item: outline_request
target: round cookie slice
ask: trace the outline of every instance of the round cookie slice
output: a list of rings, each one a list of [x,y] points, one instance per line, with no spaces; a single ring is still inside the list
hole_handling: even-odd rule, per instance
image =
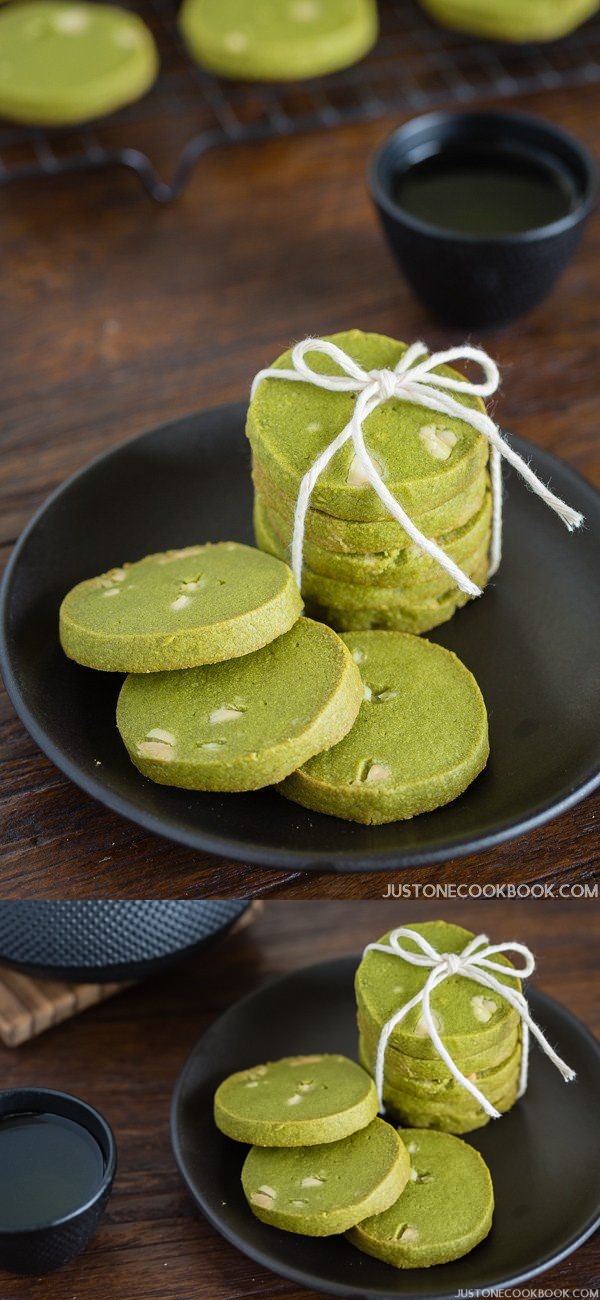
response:
[[[215,1123],[220,1130],[235,1140],[265,1147],[297,1147],[337,1141],[366,1126],[377,1116],[379,1107],[374,1082],[363,1068],[344,1056],[327,1054],[290,1057],[239,1072],[225,1079],[216,1092],[214,1107]]]
[[[20,123],[44,126],[77,124],[108,114],[140,98],[154,82],[158,69],[158,55],[151,32],[136,14],[116,6],[92,3],[82,0],[25,0],[8,6],[0,14],[0,115]]]
[[[192,56],[199,64],[224,77],[251,80],[292,80],[320,76],[349,66],[363,57],[374,44],[378,33],[377,9],[374,0],[252,0],[184,0],[179,20],[182,33]]]
[[[415,1129],[399,1129],[400,1135],[411,1157],[411,1177],[399,1200],[384,1212],[365,1220],[348,1232],[348,1239],[363,1252],[399,1268],[421,1268],[445,1263],[464,1256],[486,1237],[491,1228],[494,1205],[493,1185],[489,1171],[480,1154],[466,1143],[449,1134]]]
[[[363,691],[360,673],[346,646],[334,632],[322,624],[301,617],[291,630],[254,653],[234,660],[173,673],[128,676],[122,687],[117,704],[117,725],[133,763],[146,776],[159,783],[193,790],[240,791],[257,789],[280,781],[308,758],[340,740],[353,725],[360,707]]]
[[[308,1147],[283,1149],[252,1147],[241,1172],[243,1189],[254,1215],[263,1221],[284,1230],[310,1236],[321,1237],[341,1233],[368,1216],[379,1213],[394,1203],[406,1187],[410,1171],[410,1159],[404,1144],[393,1127],[376,1117],[364,1128],[339,1141]]]
[[[389,491],[412,518],[453,499],[469,487],[488,462],[489,446],[485,437],[463,418],[442,416],[409,401],[393,398],[379,404],[364,421],[365,442]],[[346,428],[356,404],[356,393],[324,389],[316,384],[268,377],[259,382],[248,409],[246,434],[264,472],[288,496],[296,501],[302,478],[322,452]],[[391,519],[388,509],[365,478],[356,460],[350,439],[335,454],[315,484],[309,505],[341,520],[364,522]],[[381,335],[352,330],[327,337],[366,371],[394,368],[408,349],[405,344]],[[340,375],[339,364],[321,352],[308,353],[306,359],[315,374]],[[480,411],[485,409],[479,397],[459,392],[455,396],[461,405]],[[274,369],[293,369],[291,350],[274,361]],[[464,380],[456,371],[442,365],[440,374]]]
[[[360,668],[365,690],[364,702],[352,731],[341,743],[292,774],[280,788],[283,795],[311,809],[370,825],[411,817],[449,802],[463,792],[485,766],[489,751],[486,707],[474,677],[456,656],[444,648],[408,634],[379,632],[348,633],[342,637]]]
[[[289,566],[259,550],[231,541],[158,553],[78,584],[63,600],[60,611],[60,642],[66,654],[77,662],[96,669],[138,673],[151,673],[212,663],[248,655],[288,631],[302,612],[302,601]]]

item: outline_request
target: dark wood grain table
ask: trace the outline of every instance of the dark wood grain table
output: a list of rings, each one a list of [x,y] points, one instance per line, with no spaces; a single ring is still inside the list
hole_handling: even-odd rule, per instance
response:
[[[114,1128],[119,1150],[119,1170],[107,1214],[88,1252],[59,1274],[40,1279],[12,1279],[0,1273],[0,1300],[182,1300],[236,1300],[239,1296],[299,1299],[304,1293],[247,1259],[224,1240],[195,1210],[179,1179],[171,1153],[168,1128],[170,1096],[182,1064],[200,1034],[234,1001],[272,976],[327,957],[357,952],[391,926],[436,917],[441,907],[414,903],[401,905],[378,902],[268,902],[250,926],[186,964],[141,985],[51,1031],[29,1045],[13,1051],[0,1048],[0,1086],[39,1083],[75,1092],[100,1108]],[[530,945],[538,960],[536,982],[598,1033],[600,1029],[598,998],[600,915],[598,908],[579,903],[498,903],[444,904],[443,916],[477,931],[485,930],[493,941],[517,939]],[[538,1280],[543,1289],[597,1287],[600,1265],[599,1234]]]
[[[204,158],[179,203],[163,209],[153,207],[130,176],[113,171],[0,189],[3,271],[0,284],[2,424],[0,558],[4,562],[22,526],[51,489],[96,454],[155,424],[247,393],[252,374],[293,339],[355,325],[405,338],[424,337],[433,348],[459,342],[459,336],[431,321],[412,297],[390,261],[369,205],[364,184],[365,159],[392,122],[383,120],[319,134],[215,151]],[[84,796],[40,754],[2,696],[0,703],[0,809],[3,822],[0,885],[2,896],[173,895],[380,896],[388,882],[383,876],[335,876],[263,869],[221,860],[155,839]],[[600,483],[599,403],[597,391],[600,287],[599,224],[589,227],[581,251],[549,301],[508,331],[487,335],[483,341],[501,365],[504,381],[497,413],[506,427],[565,458],[588,478]],[[480,882],[533,880],[543,883],[598,878],[598,799],[590,798],[553,824],[498,849],[436,868],[436,879],[452,885],[473,874]],[[600,89],[582,86],[517,101],[572,130],[592,149],[598,144]],[[407,871],[405,882],[422,880],[423,871]]]

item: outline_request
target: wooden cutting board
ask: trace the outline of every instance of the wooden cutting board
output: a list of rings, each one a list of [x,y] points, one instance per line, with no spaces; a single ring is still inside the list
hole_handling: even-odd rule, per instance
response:
[[[0,965],[0,1041],[9,1047],[17,1047],[52,1027],[107,999],[130,986],[131,982],[98,984],[70,983],[29,976],[6,966]],[[237,933],[247,925],[262,907],[262,903],[254,902],[242,916],[231,930],[230,935]]]
[[[57,1024],[114,995],[128,985],[116,983],[95,985],[70,983],[35,978],[6,967],[0,966],[0,1040],[8,1047],[18,1046]]]

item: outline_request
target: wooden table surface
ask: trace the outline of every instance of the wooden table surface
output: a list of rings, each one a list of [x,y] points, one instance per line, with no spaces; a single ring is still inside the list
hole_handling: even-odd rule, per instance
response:
[[[0,1300],[182,1300],[236,1300],[240,1297],[299,1300],[305,1293],[245,1258],[198,1214],[183,1188],[171,1155],[168,1129],[170,1096],[182,1064],[200,1034],[234,1001],[272,976],[327,957],[356,953],[390,926],[435,917],[441,909],[418,903],[392,907],[384,902],[268,902],[249,927],[186,964],[127,992],[15,1051],[0,1048],[2,1087],[35,1083],[73,1091],[101,1109],[115,1130],[119,1153],[119,1169],[109,1209],[89,1250],[60,1274],[36,1280],[0,1277]],[[598,1034],[600,1021],[597,991],[599,969],[600,917],[598,908],[579,903],[496,903],[445,904],[443,916],[478,931],[485,930],[493,941],[516,939],[527,943],[538,957],[537,985],[560,1000]],[[597,1286],[600,1269],[600,1233],[538,1280],[545,1289]]]
[[[367,198],[363,177],[366,157],[392,123],[383,120],[332,132],[213,152],[203,159],[181,201],[164,209],[153,207],[131,177],[118,171],[0,189],[3,254],[0,307],[3,322],[0,560],[4,560],[28,517],[54,487],[96,454],[161,421],[247,394],[251,376],[292,339],[355,325],[409,339],[424,336],[433,348],[459,342],[459,336],[435,324],[412,298],[390,261]],[[0,802],[5,830],[0,862],[0,891],[4,896],[181,895],[380,896],[388,882],[383,876],[337,876],[273,871],[227,862],[155,839],[84,796],[36,749],[4,696],[0,701]],[[589,227],[581,250],[549,301],[508,331],[488,334],[483,341],[501,365],[505,381],[497,410],[506,427],[563,457],[594,482],[600,482],[597,377],[600,288],[599,224]],[[482,883],[526,879],[550,883],[595,875],[598,861],[597,800],[591,798],[548,827],[488,853],[436,868],[436,880],[455,884],[469,872]],[[586,86],[519,99],[519,104],[571,129],[592,149],[598,142],[600,90]],[[408,871],[405,882],[422,880],[422,871]]]

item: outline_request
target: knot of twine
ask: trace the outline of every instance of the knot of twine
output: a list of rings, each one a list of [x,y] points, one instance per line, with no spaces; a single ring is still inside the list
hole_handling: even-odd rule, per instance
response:
[[[430,354],[423,343],[417,341],[405,351],[394,369],[365,370],[338,346],[326,340],[307,338],[292,349],[292,369],[266,368],[257,373],[252,385],[251,398],[263,379],[274,378],[286,381],[308,383],[328,391],[357,393],[357,398],[350,421],[319,455],[302,479],[295,508],[291,558],[291,564],[297,584],[301,585],[306,516],[315,484],[335,453],[351,438],[356,457],[365,477],[389,512],[421,550],[438,562],[462,591],[471,596],[481,595],[481,590],[434,541],[424,536],[388,489],[364,442],[364,422],[377,407],[391,398],[412,403],[449,417],[455,417],[469,424],[486,438],[490,445],[490,469],[492,489],[492,530],[490,552],[490,577],[500,565],[502,542],[502,457],[511,464],[534,492],[559,515],[570,531],[581,525],[584,517],[551,492],[526,463],[502,437],[497,426],[485,412],[462,405],[451,393],[460,393],[482,397],[492,396],[499,384],[499,371],[494,361],[482,350],[466,345]],[[478,363],[484,374],[484,381],[476,382],[435,373],[437,366],[468,360]],[[327,356],[340,366],[341,374],[327,375],[313,371],[306,358],[310,352]]]
[[[396,956],[413,965],[429,968],[430,972],[423,988],[386,1022],[381,1031],[376,1057],[375,1080],[380,1106],[383,1110],[384,1067],[387,1044],[394,1029],[414,1007],[422,1003],[422,1018],[428,1034],[437,1052],[459,1084],[470,1093],[491,1118],[499,1118],[501,1113],[492,1105],[471,1080],[463,1075],[444,1045],[435,1024],[431,1009],[430,999],[432,991],[446,979],[455,974],[474,981],[497,994],[519,1013],[522,1027],[522,1049],[518,1096],[522,1096],[527,1089],[529,1042],[530,1032],[534,1035],[542,1049],[568,1082],[574,1079],[576,1074],[556,1053],[530,1015],[526,1000],[522,993],[500,982],[499,975],[527,978],[535,970],[535,958],[527,947],[517,942],[490,945],[486,935],[475,936],[459,954],[439,953],[422,935],[408,927],[399,927],[390,934],[386,944],[371,943],[364,949],[363,958],[370,951],[378,951]],[[511,969],[491,959],[497,954],[509,951],[523,956],[523,967]],[[419,947],[417,952],[403,948],[401,939],[410,939]]]

